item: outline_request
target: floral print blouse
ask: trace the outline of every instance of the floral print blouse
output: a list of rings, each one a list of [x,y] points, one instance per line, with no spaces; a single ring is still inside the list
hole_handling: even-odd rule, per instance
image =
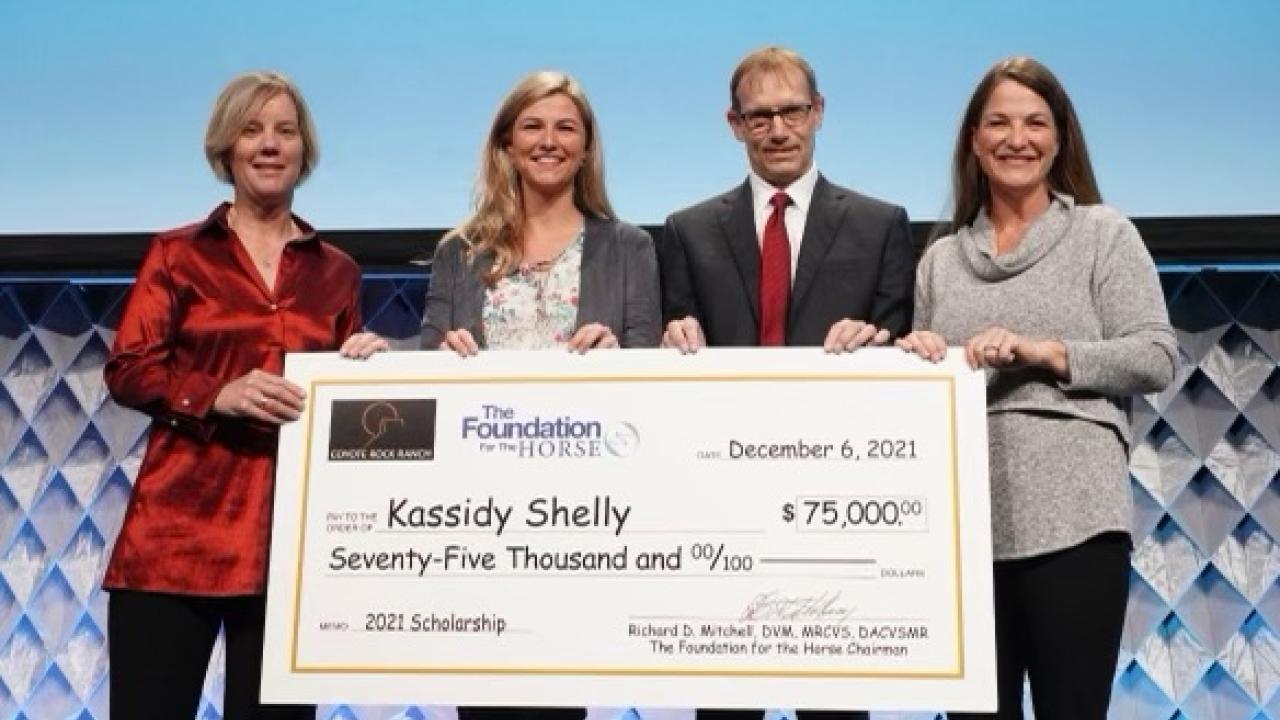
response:
[[[501,279],[486,291],[483,313],[483,346],[487,348],[521,350],[563,348],[575,330],[578,314],[581,262],[585,231],[580,231],[576,237],[557,257],[535,264],[522,263],[514,272]]]

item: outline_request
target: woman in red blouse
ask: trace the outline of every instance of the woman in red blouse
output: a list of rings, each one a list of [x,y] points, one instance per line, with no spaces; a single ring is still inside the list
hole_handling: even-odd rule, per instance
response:
[[[272,490],[278,425],[300,417],[306,398],[304,390],[280,376],[286,351],[340,351],[343,355],[362,358],[387,347],[384,339],[360,331],[359,268],[346,254],[318,239],[314,229],[290,211],[294,189],[313,170],[317,157],[314,128],[300,92],[286,77],[268,71],[235,77],[217,99],[205,138],[205,152],[216,176],[233,186],[233,202],[220,204],[204,221],[158,235],[149,247],[126,305],[104,375],[115,401],[153,416],[147,450],[103,583],[109,591],[110,709],[115,718],[192,718],[197,711],[205,672],[219,628],[226,628],[225,718],[315,718],[312,708],[263,708],[258,702]]]

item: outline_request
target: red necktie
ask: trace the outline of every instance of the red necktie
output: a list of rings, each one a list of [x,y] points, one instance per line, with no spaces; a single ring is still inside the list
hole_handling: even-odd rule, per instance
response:
[[[759,341],[761,346],[780,346],[785,344],[786,327],[791,281],[791,252],[785,224],[785,210],[792,200],[785,192],[779,191],[770,200],[773,210],[765,225],[761,252],[760,273],[760,314]]]

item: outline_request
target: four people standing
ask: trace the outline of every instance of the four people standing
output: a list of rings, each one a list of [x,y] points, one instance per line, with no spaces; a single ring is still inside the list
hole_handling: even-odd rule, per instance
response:
[[[972,366],[988,368],[1000,717],[1020,717],[1022,674],[1029,671],[1038,717],[1104,718],[1127,594],[1129,510],[1123,396],[1160,389],[1172,376],[1176,349],[1151,261],[1130,222],[1101,204],[1079,125],[1067,96],[1047,69],[1026,57],[1003,61],[987,74],[972,98],[955,148],[955,233],[933,244],[916,272],[905,210],[830,183],[814,164],[814,143],[826,108],[811,65],[793,51],[770,46],[744,57],[731,77],[728,122],[751,167],[742,186],[670,216],[656,250],[647,233],[616,219],[605,191],[599,127],[580,85],[564,73],[538,72],[523,78],[503,101],[488,133],[473,213],[436,248],[421,345],[472,355],[483,349],[588,349],[667,345],[689,353],[706,346],[820,346],[833,354],[890,341],[933,362],[960,344]],[[226,717],[312,717],[308,708],[266,710],[257,705],[266,552],[276,425],[299,417],[306,394],[278,375],[285,351],[332,350],[360,358],[387,346],[378,336],[359,332],[358,268],[289,211],[293,189],[315,166],[315,139],[306,107],[293,84],[273,73],[252,73],[235,79],[218,100],[205,144],[216,173],[233,184],[236,196],[202,223],[158,236],[143,262],[105,373],[116,400],[155,416],[151,441],[104,584],[111,592],[112,711],[131,718],[193,716],[213,638],[225,622],[228,653]],[[460,717],[582,717],[582,709],[460,708]],[[181,642],[164,654],[140,639],[158,623]],[[703,711],[698,715],[755,719],[760,711]],[[863,712],[800,712],[804,716],[866,717]]]

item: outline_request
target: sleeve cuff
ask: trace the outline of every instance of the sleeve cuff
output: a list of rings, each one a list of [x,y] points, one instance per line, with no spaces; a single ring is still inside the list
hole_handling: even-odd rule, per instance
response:
[[[1091,359],[1093,349],[1097,347],[1096,343],[1084,341],[1069,341],[1063,340],[1062,343],[1065,348],[1069,380],[1058,380],[1058,387],[1063,390],[1089,389],[1093,380],[1089,375],[1089,368],[1097,368],[1097,362]]]
[[[214,423],[209,419],[215,399],[223,384],[220,380],[199,373],[191,372],[181,379],[169,394],[167,412],[160,420],[172,427],[180,429],[207,440],[211,437],[214,429]]]

